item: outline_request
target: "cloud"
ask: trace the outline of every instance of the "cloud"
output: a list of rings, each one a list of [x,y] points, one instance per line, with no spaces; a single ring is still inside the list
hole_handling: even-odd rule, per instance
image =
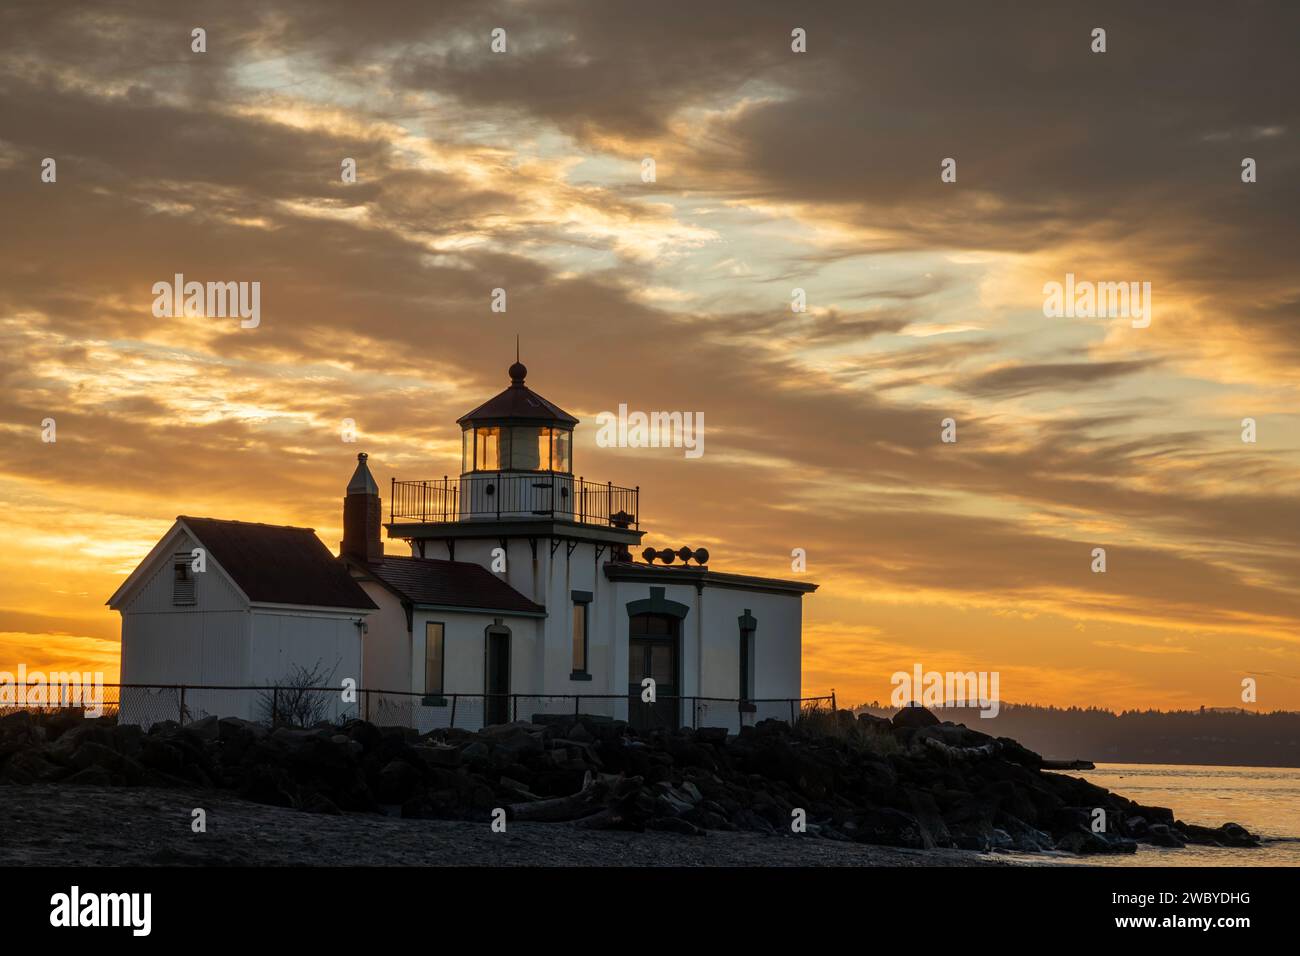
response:
[[[981,373],[958,385],[961,390],[974,395],[997,397],[1023,395],[1042,390],[1072,390],[1138,373],[1152,367],[1155,363],[1149,360],[1125,361],[1021,364],[1001,366]]]
[[[1232,19],[1211,5],[1156,3],[1081,11],[835,2],[796,12],[781,2],[662,3],[649,7],[551,2],[395,3],[387,17],[348,2],[224,3],[202,11],[210,52],[189,53],[190,14],[149,2],[7,6],[0,14],[0,204],[13,228],[0,233],[0,496],[14,550],[0,592],[10,634],[111,639],[117,624],[98,604],[178,512],[307,524],[338,540],[338,498],[356,450],[368,450],[379,480],[454,475],[460,456],[454,419],[500,388],[519,333],[532,386],[586,420],[618,405],[703,411],[709,451],[698,461],[596,446],[580,428],[576,456],[585,475],[643,487],[643,525],[672,542],[707,543],[725,568],[787,575],[790,549],[805,546],[824,587],[810,603],[810,673],[819,684],[854,665],[821,627],[838,620],[905,653],[979,632],[983,647],[1086,695],[1135,658],[1187,659],[1186,686],[1211,697],[1227,651],[1295,656],[1300,544],[1296,233],[1296,64],[1289,47],[1299,13],[1278,3]],[[1145,331],[1094,321],[1042,322],[1041,286],[1064,274],[1152,282],[1156,317]],[[215,319],[153,318],[151,285],[174,276],[262,282],[263,326],[249,332]],[[1058,659],[1047,645],[1079,624],[1104,660]],[[1044,621],[1038,643],[1001,632],[1008,610]],[[1120,694],[1159,688],[1155,669],[1113,681]],[[1110,52],[1091,55],[1087,40],[1098,17],[1108,23]],[[1087,573],[1087,553],[1103,544],[1113,559],[1107,576]],[[794,17],[809,33],[809,54],[789,52]],[[1240,183],[1241,156],[1259,159],[1260,182]],[[1259,418],[1260,442],[1240,442],[1240,420]],[[493,27],[508,29],[510,53],[487,49]],[[958,183],[940,183],[939,160],[957,158]],[[39,181],[43,157],[58,158],[58,183]],[[38,440],[45,416],[58,420],[57,444]],[[358,183],[340,182],[342,158],[357,159]],[[342,419],[357,421],[359,445],[339,440]],[[957,444],[939,442],[941,421],[958,421]],[[487,307],[496,287],[510,294],[504,316]],[[809,312],[790,311],[792,287],[806,290]],[[644,157],[657,159],[658,182],[640,181]],[[1133,649],[1191,647],[1177,656]]]

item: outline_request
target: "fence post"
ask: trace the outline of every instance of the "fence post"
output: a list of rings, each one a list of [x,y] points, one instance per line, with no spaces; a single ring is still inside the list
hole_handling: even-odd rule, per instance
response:
[[[792,729],[796,723],[795,716],[796,710],[795,706],[796,702],[794,698],[790,700],[791,724]]]
[[[449,729],[454,729],[455,725],[456,710],[457,706],[458,695],[452,694],[452,704],[451,708]]]
[[[179,723],[183,726],[185,718],[185,685],[181,685],[179,693]]]
[[[512,722],[517,721],[518,719],[518,695],[511,694],[512,712]]]
[[[575,695],[575,712],[574,710],[575,721],[580,715],[580,705],[581,695]]]
[[[831,701],[832,699],[832,712],[833,714],[837,713],[836,693],[834,688],[832,688]]]
[[[278,706],[279,694],[279,686],[273,687],[273,702],[271,718],[271,724],[273,729],[278,726],[279,712]]]

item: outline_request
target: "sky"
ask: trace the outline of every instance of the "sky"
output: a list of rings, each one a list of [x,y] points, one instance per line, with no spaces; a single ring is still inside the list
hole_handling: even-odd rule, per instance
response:
[[[1300,188],[1300,60],[1294,54],[1300,8],[1284,3],[723,2],[534,0],[42,3],[7,0],[0,16],[0,667],[117,670],[120,618],[103,604],[180,513],[309,526],[337,550],[343,490],[362,449],[380,485],[459,472],[458,417],[504,387],[518,334],[531,387],[577,417],[575,473],[640,489],[646,545],[708,547],[716,570],[815,580],[820,590],[805,600],[803,691],[852,703],[888,699],[896,670],[998,671],[1004,701],[1118,708],[1240,706],[1242,679],[1257,681],[1258,710],[1300,709]],[[597,447],[595,416],[619,408],[703,413],[706,450]],[[186,280],[261,283],[261,320],[154,315],[154,283]],[[1078,280],[1150,283],[1150,319],[1045,315],[1044,285]],[[495,288],[507,290],[505,313],[490,309]]]

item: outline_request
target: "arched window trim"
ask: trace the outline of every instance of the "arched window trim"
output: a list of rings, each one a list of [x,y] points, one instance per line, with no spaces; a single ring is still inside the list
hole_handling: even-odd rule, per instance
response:
[[[628,602],[626,607],[629,618],[643,614],[661,614],[677,618],[681,620],[686,618],[690,610],[688,605],[665,598],[665,587],[649,587],[649,598]]]

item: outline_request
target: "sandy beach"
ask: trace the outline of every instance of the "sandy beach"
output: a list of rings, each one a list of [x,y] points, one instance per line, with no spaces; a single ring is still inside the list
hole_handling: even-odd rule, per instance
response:
[[[1001,855],[949,849],[921,851],[833,841],[810,836],[773,837],[741,832],[712,832],[704,838],[660,832],[592,832],[566,824],[510,823],[505,833],[493,833],[487,824],[430,820],[410,820],[358,814],[327,816],[255,804],[224,793],[143,788],[69,787],[44,784],[28,786],[0,786],[0,865],[387,866],[837,866],[1003,866],[1019,864]],[[199,806],[206,811],[207,833],[191,832],[192,811]]]

